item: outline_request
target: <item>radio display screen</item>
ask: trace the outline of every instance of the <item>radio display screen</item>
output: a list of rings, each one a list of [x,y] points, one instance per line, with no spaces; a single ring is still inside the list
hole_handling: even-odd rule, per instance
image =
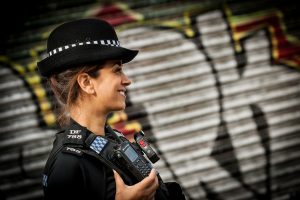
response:
[[[131,146],[127,146],[129,147],[125,150],[125,153],[131,161],[132,162],[134,162],[138,157],[138,155]]]

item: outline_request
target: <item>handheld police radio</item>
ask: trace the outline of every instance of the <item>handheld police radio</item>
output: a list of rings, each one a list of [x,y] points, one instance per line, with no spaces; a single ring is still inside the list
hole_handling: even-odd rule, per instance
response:
[[[141,131],[137,133],[136,132],[135,137],[136,143],[132,143],[125,138],[126,137],[119,136],[121,142],[115,146],[113,153],[113,159],[118,166],[130,172],[138,181],[142,180],[150,174],[152,167],[153,169],[152,165],[143,155],[144,152],[151,162],[154,163],[160,159],[144,138],[144,133]]]

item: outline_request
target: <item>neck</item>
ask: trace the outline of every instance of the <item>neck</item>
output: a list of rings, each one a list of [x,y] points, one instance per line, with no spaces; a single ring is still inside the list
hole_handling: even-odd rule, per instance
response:
[[[81,107],[76,107],[72,109],[71,108],[70,114],[73,120],[74,120],[82,126],[86,127],[86,128],[94,133],[94,134],[99,135],[105,135],[105,132],[104,132],[107,115],[108,114],[100,113],[95,113],[95,112],[82,109],[79,108]]]

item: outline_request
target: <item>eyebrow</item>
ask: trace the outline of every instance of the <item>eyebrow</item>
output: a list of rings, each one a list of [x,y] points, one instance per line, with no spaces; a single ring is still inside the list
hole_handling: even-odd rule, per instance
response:
[[[122,67],[123,63],[122,65],[122,61],[114,61],[113,64],[118,64],[119,66],[117,67]],[[114,67],[115,67],[115,66],[114,65]]]

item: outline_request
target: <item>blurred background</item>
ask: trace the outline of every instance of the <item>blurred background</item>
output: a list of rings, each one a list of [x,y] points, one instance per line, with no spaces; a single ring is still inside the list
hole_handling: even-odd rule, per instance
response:
[[[290,0],[232,0],[228,1],[212,0],[185,1],[157,0],[98,1],[92,0],[30,0],[28,1],[8,1],[0,7],[1,38],[0,61],[0,199],[15,200],[43,199],[41,184],[42,170],[58,128],[56,121],[56,102],[44,79],[40,77],[35,63],[46,56],[46,40],[49,34],[57,25],[70,20],[91,17],[105,19],[116,28],[122,45],[129,48],[141,50],[135,60],[125,66],[125,71],[134,83],[129,88],[126,111],[112,113],[108,121],[111,126],[129,135],[142,128],[162,159],[154,165],[165,181],[176,181],[181,184],[188,199],[221,200],[272,200],[299,199],[300,183],[300,39],[300,23],[299,6]]]

